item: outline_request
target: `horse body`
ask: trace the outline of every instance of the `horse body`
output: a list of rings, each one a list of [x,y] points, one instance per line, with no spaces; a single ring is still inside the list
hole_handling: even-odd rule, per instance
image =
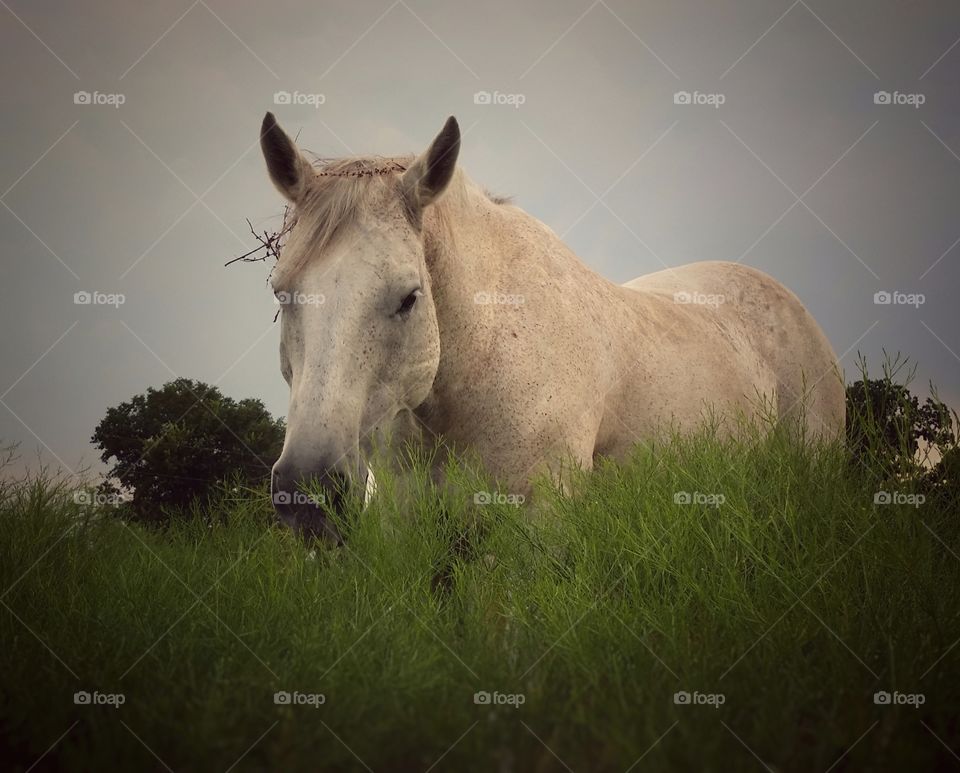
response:
[[[811,435],[834,437],[843,424],[844,397],[831,345],[796,296],[772,278],[752,268],[725,262],[701,262],[656,272],[617,286],[586,267],[550,229],[517,207],[494,203],[467,179],[467,195],[456,215],[455,250],[442,243],[440,224],[425,221],[426,243],[441,334],[441,359],[430,397],[414,411],[422,426],[459,447],[476,449],[488,468],[515,491],[526,491],[532,475],[549,468],[555,475],[564,460],[589,469],[597,456],[623,457],[635,443],[649,441],[668,426],[688,430],[702,424],[708,411],[757,418],[767,396],[779,418],[797,417]]]
[[[331,531],[319,507],[295,501],[295,488],[306,478],[317,477],[329,488],[342,481],[364,484],[366,460],[381,437],[414,438],[476,453],[490,472],[514,492],[528,492],[531,479],[546,470],[559,479],[566,461],[587,469],[599,455],[622,457],[634,444],[651,440],[665,428],[694,429],[707,415],[758,417],[765,399],[779,419],[797,419],[808,435],[833,437],[843,428],[845,399],[834,353],[820,329],[796,297],[768,275],[734,263],[706,262],[668,269],[617,286],[590,270],[549,228],[519,208],[492,198],[455,165],[461,136],[453,118],[420,158],[348,159],[314,168],[268,114],[260,137],[272,180],[294,205],[296,223],[273,276],[274,289],[285,296],[326,298],[322,304],[283,306],[280,362],[292,392],[284,450],[274,469],[273,486],[278,512],[292,527],[312,533]]]

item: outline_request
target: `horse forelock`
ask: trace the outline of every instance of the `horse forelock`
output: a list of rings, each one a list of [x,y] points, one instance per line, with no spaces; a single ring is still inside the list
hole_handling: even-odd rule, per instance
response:
[[[402,199],[401,180],[403,173],[415,160],[414,155],[393,157],[351,157],[336,159],[318,159],[314,161],[315,174],[308,184],[302,200],[297,204],[291,230],[297,237],[286,244],[272,276],[274,289],[285,289],[310,260],[322,254],[336,239],[365,214],[373,213],[373,206],[383,201],[383,193],[388,192]],[[468,187],[466,175],[458,169],[447,191],[432,207],[439,221],[446,227],[453,221],[451,210],[464,201]],[[481,190],[482,194],[497,204],[506,202]]]

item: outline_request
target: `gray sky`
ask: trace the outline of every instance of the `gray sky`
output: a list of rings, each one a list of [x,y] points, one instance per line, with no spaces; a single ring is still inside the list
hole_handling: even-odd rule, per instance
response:
[[[275,415],[286,414],[287,390],[278,368],[279,330],[263,264],[222,267],[225,260],[252,247],[244,217],[264,228],[276,223],[283,204],[267,180],[256,140],[260,119],[269,108],[303,146],[324,155],[420,152],[452,113],[465,131],[460,162],[479,183],[507,195],[556,230],[588,264],[615,281],[699,259],[740,260],[772,274],[796,292],[822,325],[850,376],[859,349],[878,367],[882,348],[906,353],[919,363],[917,387],[932,379],[949,403],[960,406],[960,217],[960,5],[943,2],[845,2],[773,0],[632,3],[624,0],[327,2],[192,0],[151,4],[2,1],[0,5],[3,146],[0,152],[0,232],[3,248],[0,439],[21,442],[25,465],[39,457],[74,469],[97,460],[88,438],[108,407],[180,375],[218,384],[227,395],[260,397]],[[123,305],[75,304],[75,292],[123,293]],[[921,305],[874,303],[878,290],[924,295]],[[277,91],[323,96],[305,104],[274,104]],[[98,93],[103,104],[76,104],[75,92]],[[492,104],[475,104],[479,91],[498,93]],[[688,91],[694,104],[676,104],[675,93]]]

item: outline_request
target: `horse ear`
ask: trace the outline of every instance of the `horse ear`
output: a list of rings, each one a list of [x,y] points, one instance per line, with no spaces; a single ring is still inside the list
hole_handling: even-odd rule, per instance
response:
[[[453,177],[460,148],[460,130],[456,117],[450,116],[440,132],[433,141],[427,151],[418,158],[405,173],[403,177],[403,185],[413,209],[418,212],[436,200],[444,191]]]
[[[280,127],[272,113],[267,111],[262,123],[260,135],[260,144],[271,180],[280,192],[291,202],[296,203],[305,191],[307,182],[312,172],[312,166],[308,160],[304,158],[294,143]]]

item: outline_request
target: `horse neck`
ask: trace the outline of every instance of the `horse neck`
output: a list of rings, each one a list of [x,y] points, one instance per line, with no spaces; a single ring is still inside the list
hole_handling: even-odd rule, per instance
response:
[[[424,238],[427,262],[441,335],[441,358],[433,395],[439,400],[457,400],[460,385],[478,375],[475,370],[502,350],[504,335],[516,336],[518,330],[555,329],[559,314],[576,313],[565,304],[543,303],[544,298],[572,297],[585,286],[611,285],[586,267],[548,227],[515,206],[495,203],[478,187],[466,180],[461,190],[455,190],[450,201],[442,201],[442,211],[424,214]],[[523,296],[522,305],[505,310],[500,306],[476,302],[477,292]],[[536,367],[520,360],[498,363],[498,369]]]
[[[470,309],[464,307],[465,296],[473,293],[495,280],[498,270],[498,257],[490,247],[492,241],[486,233],[488,226],[484,223],[495,205],[484,196],[478,194],[467,181],[457,179],[458,189],[448,192],[441,203],[427,211],[424,221],[424,238],[427,266],[430,273],[434,296],[441,317],[452,311],[469,315]]]
[[[427,213],[424,222],[424,236],[427,264],[440,318],[454,316],[480,327],[500,324],[502,316],[490,313],[490,308],[474,302],[474,294],[482,291],[541,297],[568,291],[571,286],[612,288],[611,283],[591,270],[546,225],[517,207],[492,201],[484,191],[464,177],[449,200],[443,200],[440,211]],[[536,303],[526,305],[523,310],[526,319],[532,319],[545,306]]]

